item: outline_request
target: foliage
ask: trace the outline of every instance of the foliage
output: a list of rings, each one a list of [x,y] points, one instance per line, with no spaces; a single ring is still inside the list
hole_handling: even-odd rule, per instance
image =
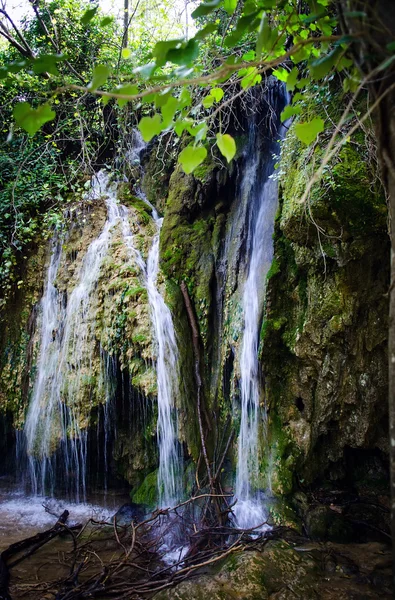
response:
[[[306,89],[318,85],[339,72],[345,94],[360,91],[360,78],[350,52],[350,46],[358,37],[340,35],[337,13],[328,0],[308,0],[302,4],[296,0],[249,0],[243,3],[230,0],[213,0],[199,4],[192,14],[195,21],[193,37],[186,37],[186,30],[179,19],[174,26],[171,1],[166,0],[159,8],[150,0],[141,7],[137,4],[131,18],[127,48],[123,47],[123,26],[120,20],[104,15],[98,7],[81,0],[53,0],[44,8],[32,3],[34,16],[12,27],[5,11],[0,33],[10,44],[1,52],[0,83],[3,122],[11,125],[8,138],[20,141],[1,143],[5,161],[12,156],[12,143],[35,149],[45,167],[37,183],[45,200],[28,202],[23,194],[18,202],[26,208],[9,218],[8,238],[24,239],[21,223],[37,216],[47,204],[60,206],[59,194],[44,194],[44,190],[64,189],[56,177],[72,186],[92,171],[97,163],[124,149],[131,127],[137,123],[146,143],[162,133],[172,134],[172,144],[183,146],[177,157],[185,173],[191,173],[202,164],[213,147],[230,163],[236,154],[236,144],[228,129],[232,103],[250,88],[261,84],[263,78],[272,75],[283,82],[290,96],[290,102],[281,115],[282,121],[299,116]],[[324,136],[330,125],[323,116],[296,123],[295,132],[302,143],[310,145]],[[18,155],[16,169],[28,181],[33,177],[35,166]],[[8,208],[16,201],[13,188],[3,183],[4,214],[13,214]],[[360,12],[349,16],[363,27],[364,14]],[[394,58],[394,46],[388,45],[385,62]],[[31,136],[30,143],[23,132]]]

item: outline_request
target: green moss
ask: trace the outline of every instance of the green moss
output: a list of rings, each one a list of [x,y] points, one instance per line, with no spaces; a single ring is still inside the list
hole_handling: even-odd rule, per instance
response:
[[[159,496],[158,495],[157,479],[158,475],[158,471],[156,470],[148,474],[145,478],[141,484],[136,490],[131,492],[131,498],[134,503],[144,505],[151,509],[155,508],[157,505]]]
[[[268,280],[275,276],[280,270],[280,264],[276,257],[274,257],[270,268],[267,274],[267,278]]]
[[[279,496],[287,496],[293,491],[293,481],[295,469],[300,453],[300,451],[291,436],[289,430],[283,427],[281,420],[277,414],[270,415],[268,430],[270,454],[267,467],[269,471],[268,475],[273,493]]]

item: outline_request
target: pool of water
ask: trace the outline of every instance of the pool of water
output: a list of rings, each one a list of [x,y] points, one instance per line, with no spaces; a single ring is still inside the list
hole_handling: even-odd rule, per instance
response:
[[[124,493],[91,494],[87,503],[75,503],[63,498],[59,498],[40,496],[27,496],[20,488],[0,478],[0,552],[13,543],[50,528],[56,523],[58,517],[67,509],[70,513],[67,524],[71,525],[79,523],[83,524],[91,518],[100,521],[109,520],[125,502],[129,500],[128,496]]]

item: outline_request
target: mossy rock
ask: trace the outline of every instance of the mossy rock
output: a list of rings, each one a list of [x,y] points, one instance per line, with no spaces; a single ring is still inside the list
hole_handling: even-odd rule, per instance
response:
[[[280,593],[287,593],[292,585],[292,597],[301,600],[312,600],[316,598],[316,591],[317,584],[314,580],[317,576],[318,569],[309,555],[301,555],[285,542],[268,542],[263,552],[246,552],[232,554],[221,562],[209,575],[202,575],[178,585],[174,588],[160,593],[155,597],[159,600],[169,600],[173,598],[178,598],[184,600],[236,600],[265,600],[273,597],[288,598]]]
[[[145,506],[151,509],[157,507],[159,498],[157,482],[158,475],[158,471],[157,469],[147,475],[141,484],[136,491],[131,492],[131,498],[134,503]]]

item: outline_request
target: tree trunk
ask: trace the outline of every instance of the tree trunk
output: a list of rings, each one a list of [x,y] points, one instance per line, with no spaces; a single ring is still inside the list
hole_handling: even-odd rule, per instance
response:
[[[378,102],[377,108],[373,114],[373,121],[378,147],[378,158],[384,187],[387,194],[389,214],[389,232],[391,243],[391,277],[389,293],[388,369],[389,387],[389,439],[391,506],[391,525],[393,556],[393,588],[395,593],[395,426],[395,61],[391,61],[394,51],[390,51],[387,45],[395,41],[395,0],[342,0],[340,6],[340,20],[346,33],[361,33],[360,41],[354,44],[357,62],[365,76],[373,73],[368,87],[372,102]],[[347,11],[363,11],[367,16],[363,18],[347,17]],[[380,71],[373,72],[380,65]]]
[[[129,20],[129,0],[124,0],[124,30],[122,42],[122,46],[123,48],[127,48],[128,44],[128,40]]]

